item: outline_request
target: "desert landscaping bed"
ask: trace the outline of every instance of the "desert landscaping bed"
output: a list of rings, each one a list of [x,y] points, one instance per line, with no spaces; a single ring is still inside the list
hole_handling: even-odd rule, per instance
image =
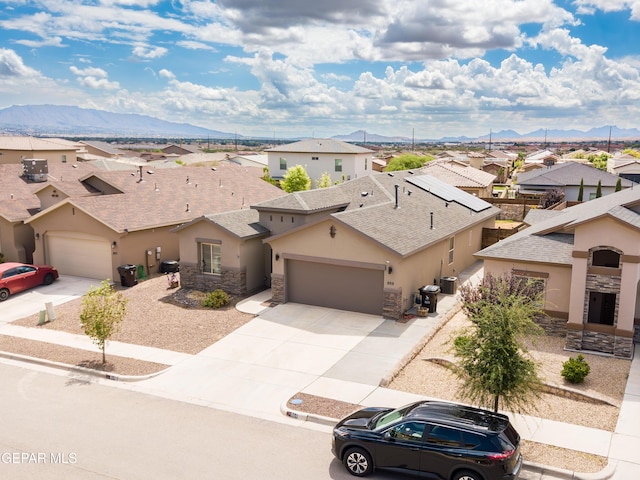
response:
[[[182,288],[169,289],[164,275],[139,282],[135,287],[121,289],[128,299],[127,314],[120,331],[112,338],[117,341],[194,354],[209,346],[251,320],[255,316],[239,312],[234,306],[239,299],[235,297],[227,308],[213,310],[199,307],[204,293]],[[527,413],[539,417],[610,431],[614,431],[631,362],[606,356],[584,354],[592,369],[584,384],[570,387],[569,392],[574,391],[592,399],[588,401],[578,399],[576,395],[543,394]],[[446,323],[425,346],[397,375],[390,384],[389,388],[452,401],[460,401],[459,382],[443,364],[454,359],[449,350],[449,341],[454,333],[468,324],[465,316],[459,313]],[[0,351],[15,353],[127,375],[144,375],[162,370],[167,366],[123,357],[110,356],[107,344],[107,365],[101,365],[101,353],[75,349],[53,344],[0,335]],[[582,472],[596,472],[605,467],[608,459],[574,451],[523,441],[523,453],[527,461]],[[575,353],[563,351],[564,339],[552,337],[539,337],[531,348],[536,359],[541,363],[543,376],[548,384],[564,390],[568,387],[560,375],[562,363]],[[56,320],[37,327],[38,314],[13,322],[13,324],[34,328],[54,329],[82,335],[79,318],[83,300],[78,299],[56,307]],[[290,407],[304,412],[340,419],[360,406],[300,393],[294,397],[303,400],[302,404]]]

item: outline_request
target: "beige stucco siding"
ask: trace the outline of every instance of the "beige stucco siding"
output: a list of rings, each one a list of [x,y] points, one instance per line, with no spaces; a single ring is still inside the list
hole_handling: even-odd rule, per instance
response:
[[[587,251],[591,248],[598,246],[609,246],[614,247],[622,251],[626,255],[640,255],[640,232],[610,217],[604,217],[593,221],[577,226],[575,232],[574,249],[578,251]]]
[[[66,234],[89,235],[96,238],[102,238],[110,244],[117,243],[112,250],[112,279],[120,278],[116,267],[127,264],[144,265],[146,274],[159,272],[159,263],[164,260],[176,260],[178,256],[178,236],[169,231],[173,226],[157,228],[138,232],[124,233],[116,232],[72,205],[66,204],[28,223],[40,237],[36,242],[34,257],[34,263],[48,263],[48,258],[45,239],[48,232],[66,232]],[[156,258],[156,247],[160,247],[160,259]],[[151,251],[151,255],[147,255],[147,251]]]
[[[73,163],[77,161],[77,152],[74,150],[51,151],[41,150],[34,151],[28,150],[1,150],[0,163],[3,164],[21,163],[23,159],[37,158],[38,159],[45,159],[51,162],[55,162],[59,163],[65,161],[68,163]]]
[[[537,273],[545,273],[549,275],[545,280],[545,310],[565,314],[569,313],[569,293],[568,288],[571,283],[572,269],[567,267],[521,262],[498,261],[490,259],[484,259],[484,270],[485,274],[491,274],[497,276],[511,275],[514,270],[529,272],[533,275]]]
[[[242,255],[241,247],[239,239],[235,236],[207,221],[201,221],[181,230],[180,235],[182,240],[180,243],[180,261],[196,265],[199,261],[198,242],[209,242],[214,243],[219,242],[221,245],[221,264],[223,268],[240,268]]]

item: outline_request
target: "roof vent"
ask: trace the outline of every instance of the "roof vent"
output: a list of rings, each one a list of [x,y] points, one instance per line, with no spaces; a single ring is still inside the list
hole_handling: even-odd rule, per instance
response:
[[[364,197],[368,196],[368,192],[364,191],[362,193],[361,191],[361,196]]]

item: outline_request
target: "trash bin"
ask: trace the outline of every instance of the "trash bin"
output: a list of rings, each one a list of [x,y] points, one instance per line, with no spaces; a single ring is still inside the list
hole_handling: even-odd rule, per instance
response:
[[[426,285],[419,289],[422,299],[422,307],[428,307],[429,313],[433,313],[437,311],[437,295],[440,291],[440,287],[436,285]]]
[[[163,273],[174,273],[179,272],[179,264],[177,261],[173,260],[165,260],[167,261],[162,261],[160,267],[160,272]]]
[[[447,276],[440,279],[440,286],[442,294],[455,294],[457,290],[457,277],[451,276]]]
[[[117,268],[118,272],[120,276],[121,285],[124,287],[129,287],[133,286],[137,284],[136,275],[137,266],[132,264],[128,264],[126,265],[122,265]]]

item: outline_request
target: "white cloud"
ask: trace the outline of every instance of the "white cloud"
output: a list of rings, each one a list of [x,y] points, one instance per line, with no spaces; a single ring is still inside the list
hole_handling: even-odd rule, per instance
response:
[[[631,10],[631,20],[640,21],[640,0],[574,0],[574,2],[578,7],[578,13],[585,14],[593,14],[597,9],[605,12],[614,12],[627,10]]]
[[[121,87],[118,82],[112,82],[108,80],[108,75],[106,71],[100,68],[93,67],[89,67],[82,69],[80,69],[74,66],[70,66],[70,71],[77,76],[77,82],[82,86],[98,90],[115,90]]]
[[[167,48],[161,47],[150,48],[150,47],[140,45],[133,48],[132,52],[135,56],[146,59],[154,59],[162,57],[166,55],[168,51]]]

